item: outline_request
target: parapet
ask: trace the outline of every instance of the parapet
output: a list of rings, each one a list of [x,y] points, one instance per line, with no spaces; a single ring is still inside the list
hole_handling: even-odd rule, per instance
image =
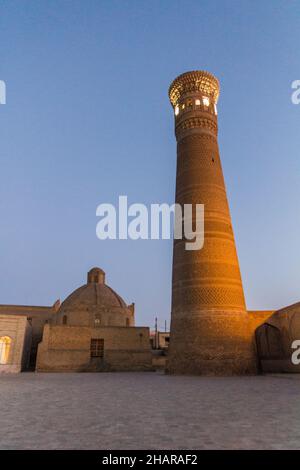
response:
[[[218,80],[215,76],[208,72],[204,71],[192,71],[181,74],[177,77],[172,83],[169,88],[169,96],[171,103],[174,108],[177,106],[182,95],[187,94],[200,93],[207,96],[212,99],[213,103],[216,104],[217,103],[220,91],[220,85]]]

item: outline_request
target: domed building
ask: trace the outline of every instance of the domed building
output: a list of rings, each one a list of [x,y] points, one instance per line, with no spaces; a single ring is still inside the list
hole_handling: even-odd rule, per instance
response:
[[[105,282],[105,275],[104,271],[98,268],[92,268],[87,275],[87,283],[77,289],[67,297],[60,307],[54,322],[59,325],[97,327],[104,326],[132,327],[135,325],[134,316],[134,304],[127,306],[123,299],[110,287]]]
[[[87,283],[77,289],[66,298],[48,323],[44,327],[42,340],[38,348],[36,370],[41,371],[106,371],[129,370],[151,370],[152,358],[150,348],[149,327],[135,327],[134,310],[134,304],[127,305],[121,297],[110,287],[106,284],[104,271],[98,268],[93,268],[88,272]]]

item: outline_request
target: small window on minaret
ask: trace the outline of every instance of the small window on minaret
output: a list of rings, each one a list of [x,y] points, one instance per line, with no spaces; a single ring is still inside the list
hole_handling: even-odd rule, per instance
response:
[[[210,103],[210,101],[208,97],[203,97],[203,102],[204,106],[208,107]]]
[[[66,325],[67,323],[67,315],[64,315],[62,321],[63,325]]]

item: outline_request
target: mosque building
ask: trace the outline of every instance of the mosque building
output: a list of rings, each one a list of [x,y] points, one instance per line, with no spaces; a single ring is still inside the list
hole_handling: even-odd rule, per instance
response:
[[[135,319],[134,304],[127,305],[121,297],[110,287],[106,284],[104,271],[98,268],[94,268],[89,271],[87,278],[87,283],[77,289],[66,298],[62,303],[58,301],[51,307],[31,307],[0,305],[0,371],[17,372],[22,370],[51,371],[124,371],[151,370],[152,362],[149,331],[149,327],[135,327]]]

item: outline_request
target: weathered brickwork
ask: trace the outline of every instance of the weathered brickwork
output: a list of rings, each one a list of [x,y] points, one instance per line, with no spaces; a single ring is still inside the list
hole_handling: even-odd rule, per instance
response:
[[[12,316],[22,317],[27,320],[31,326],[32,334],[30,352],[30,356],[29,360],[28,369],[33,370],[35,369],[36,358],[38,346],[39,343],[42,339],[43,334],[43,330],[45,323],[50,322],[59,309],[60,303],[61,302],[57,301],[51,306],[34,306],[12,305],[0,305],[0,315],[4,318],[5,315],[8,320]],[[0,336],[4,334],[0,327]]]
[[[255,372],[257,368],[253,333],[246,309],[242,283],[229,210],[217,139],[218,126],[217,122],[216,105],[219,94],[219,85],[217,79],[206,72],[189,72],[178,77],[170,87],[169,94],[175,113],[175,131],[177,142],[176,202],[180,204],[205,204],[205,234],[204,247],[198,251],[186,251],[184,240],[174,240],[173,265],[171,337],[169,354],[168,369],[170,373],[220,374],[243,374]]]
[[[41,371],[103,371],[130,370],[134,371],[147,370],[152,370],[152,357],[150,347],[150,336],[148,327],[135,327],[134,304],[127,305],[121,297],[109,286],[105,282],[105,272],[98,268],[93,268],[88,272],[87,283],[77,289],[67,297],[62,304],[58,301],[51,307],[0,305],[0,371],[18,372],[24,369],[29,369]],[[9,341],[9,355],[7,359],[8,346],[2,341]]]
[[[4,373],[19,372],[24,369],[29,364],[31,343],[32,339],[32,327],[26,317],[12,315],[8,316],[4,314],[0,314],[0,338],[8,338],[9,343],[8,344],[7,354],[0,354],[0,373]],[[1,352],[3,353],[2,348],[0,343]]]
[[[53,321],[56,325],[66,324],[70,326],[85,326],[94,327],[95,325],[102,326],[134,326],[134,304],[127,306],[121,297],[109,286],[105,282],[105,275],[104,271],[98,268],[94,268],[88,272],[87,283],[77,289],[68,296],[61,305]]]
[[[94,268],[88,272],[87,283],[72,292],[61,305],[51,324],[44,326],[43,342],[39,345],[37,365],[37,371],[105,371],[128,370],[152,370],[152,358],[150,348],[150,338],[149,329],[145,327],[135,327],[134,304],[127,306],[123,299],[110,287],[105,282],[105,272],[98,268]],[[92,343],[97,341],[102,346],[97,350],[92,347]]]
[[[294,351],[292,347],[293,342],[300,340],[300,304],[299,302],[274,312],[265,312],[264,321],[258,324],[258,317],[263,315],[259,312],[249,312],[251,319],[255,326],[255,335],[261,370],[264,372],[285,372],[300,373],[300,364],[293,363],[292,359],[292,355]]]
[[[127,370],[151,370],[152,366],[152,358],[149,345],[149,329],[145,327],[103,327],[97,328],[66,326],[45,325],[43,341],[40,345],[38,351],[37,370],[54,372],[65,371],[104,371]],[[102,339],[104,346],[103,353],[103,357],[95,358],[91,358],[91,339]]]

